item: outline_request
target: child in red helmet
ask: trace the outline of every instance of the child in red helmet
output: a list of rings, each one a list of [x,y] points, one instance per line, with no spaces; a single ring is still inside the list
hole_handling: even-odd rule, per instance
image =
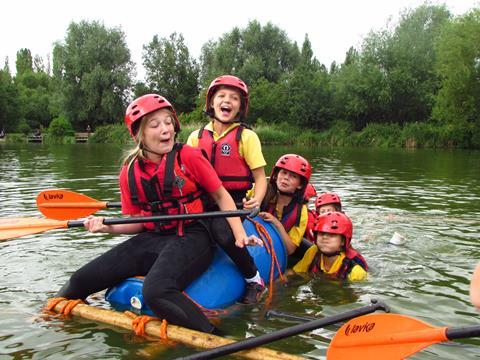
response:
[[[335,193],[329,192],[325,192],[318,196],[315,201],[315,214],[309,214],[309,220],[307,225],[307,229],[305,233],[308,240],[309,240],[314,244],[316,240],[313,231],[315,224],[315,220],[317,216],[328,212],[332,212],[336,211],[341,212],[342,210],[342,206],[340,197]]]
[[[300,245],[308,222],[308,211],[305,201],[305,193],[311,174],[312,169],[308,161],[300,155],[294,154],[287,154],[280,157],[277,161],[272,171],[268,188],[267,193],[261,207],[262,212],[258,215],[266,221],[273,223],[283,239],[289,255],[293,254]]]
[[[337,211],[338,212],[342,212],[342,205],[341,200],[338,194],[331,192],[325,192],[318,196],[315,202],[315,206],[317,214],[320,215],[324,214],[324,213]]]
[[[115,285],[126,278],[139,275],[144,276],[143,295],[146,303],[156,315],[178,325],[209,333],[217,331],[197,305],[184,295],[183,290],[210,265],[213,255],[208,225],[201,221],[172,221],[116,225],[104,225],[102,217],[91,217],[85,220],[84,225],[90,232],[137,234],[131,238],[119,244],[77,270],[56,296],[72,299],[84,299],[91,294]],[[233,199],[225,189],[212,166],[199,150],[175,142],[176,135],[181,129],[174,107],[163,97],[155,94],[147,94],[134,100],[127,108],[125,122],[137,145],[126,157],[119,176],[122,212],[131,216],[145,216],[163,214],[199,213],[204,211],[203,197],[210,196],[218,205],[221,210],[236,210]],[[261,239],[247,237],[239,217],[228,220],[237,242],[243,246],[253,243],[261,243]]]
[[[340,279],[347,279],[351,281],[357,281],[366,279],[367,275],[368,266],[363,256],[351,247],[351,242],[353,227],[351,220],[348,216],[340,212],[329,212],[318,216],[315,226],[314,231],[316,239],[316,244],[311,247],[305,254],[303,258],[293,267],[293,271],[300,273],[324,273]]]
[[[261,148],[261,144],[257,134],[246,126],[243,122],[246,118],[248,111],[249,97],[247,85],[238,77],[230,75],[223,75],[214,79],[207,90],[205,112],[210,117],[210,122],[198,130],[191,133],[187,141],[188,145],[200,148],[207,154],[208,158],[215,169],[224,186],[237,203],[243,203],[245,209],[259,207],[265,195],[267,184],[264,168],[266,164]],[[242,273],[247,283],[246,291],[240,303],[250,304],[258,302],[265,289],[264,283],[252,258],[246,249],[236,246],[233,236],[225,219],[220,218],[211,222],[211,228],[214,239],[225,251],[234,262]],[[247,200],[246,193],[254,185],[255,189],[254,195]]]

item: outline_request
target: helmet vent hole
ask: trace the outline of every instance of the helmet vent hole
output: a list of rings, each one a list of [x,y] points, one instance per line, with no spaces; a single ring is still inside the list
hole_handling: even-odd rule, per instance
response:
[[[140,111],[139,110],[135,110],[132,114],[133,116],[137,115]]]

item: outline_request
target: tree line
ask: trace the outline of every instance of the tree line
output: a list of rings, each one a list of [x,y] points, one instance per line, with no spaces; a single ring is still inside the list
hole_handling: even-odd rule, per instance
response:
[[[160,93],[172,101],[184,122],[205,121],[203,110],[206,87],[216,76],[229,73],[239,76],[250,86],[251,106],[248,121],[252,124],[285,124],[322,131],[341,126],[357,132],[373,126],[403,128],[416,132],[416,141],[421,142],[432,136],[442,137],[442,145],[475,148],[480,148],[480,48],[478,44],[480,33],[480,7],[455,18],[445,6],[427,4],[403,11],[396,25],[368,33],[359,48],[349,48],[342,64],[332,63],[328,68],[317,60],[307,34],[301,46],[289,39],[285,31],[270,23],[263,25],[253,20],[244,28],[235,27],[215,40],[210,40],[203,45],[199,59],[192,57],[182,35],[175,32],[165,38],[154,35],[151,41],[143,46],[142,61],[146,74],[142,81],[135,81],[135,68],[121,28],[107,28],[100,21],[70,23],[63,41],[54,44],[51,61],[32,55],[29,49],[19,49],[16,58],[16,73],[13,77],[6,60],[0,75],[0,130],[7,132],[28,132],[38,128],[83,130],[122,122],[125,107],[132,98],[151,92]]]

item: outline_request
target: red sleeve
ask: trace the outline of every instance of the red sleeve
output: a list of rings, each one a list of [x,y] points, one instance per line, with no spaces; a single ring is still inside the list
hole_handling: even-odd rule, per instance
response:
[[[128,169],[127,165],[124,165],[121,170],[119,178],[119,182],[120,188],[121,198],[122,214],[127,215],[135,215],[140,214],[141,208],[137,205],[132,204],[131,200],[130,191],[128,185]]]
[[[212,193],[218,190],[222,184],[216,172],[209,161],[204,157],[200,149],[191,147],[187,145],[184,145],[181,153],[181,159],[187,170],[198,184],[207,192]]]

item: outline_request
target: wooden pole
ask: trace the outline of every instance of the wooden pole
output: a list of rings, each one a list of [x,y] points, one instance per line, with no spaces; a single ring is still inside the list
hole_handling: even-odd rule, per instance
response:
[[[233,343],[236,341],[229,339],[169,324],[167,330],[168,339],[199,348],[209,349]],[[84,304],[77,304],[70,314],[87,319],[117,326],[127,330],[133,331],[132,322],[132,318],[123,313],[111,310],[103,309]],[[262,360],[299,360],[304,358],[286,353],[261,347],[255,348],[237,353],[244,358]],[[160,321],[151,321],[146,324],[145,329],[145,334],[160,338]],[[53,310],[58,313],[62,308],[66,301],[65,300],[58,303]]]

